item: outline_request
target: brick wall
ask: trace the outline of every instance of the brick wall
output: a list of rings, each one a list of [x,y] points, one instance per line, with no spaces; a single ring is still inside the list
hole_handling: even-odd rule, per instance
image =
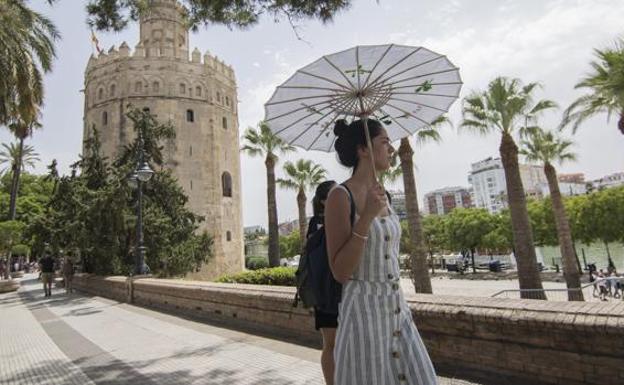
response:
[[[488,384],[561,384],[572,385],[589,384],[612,385],[624,383],[624,303],[548,302],[524,300],[421,295],[415,295],[408,300],[417,326],[438,371],[449,376],[478,380]],[[74,287],[89,293],[193,317],[212,320],[231,327],[240,328],[282,338],[289,338],[304,344],[318,344],[319,336],[313,327],[313,318],[309,310],[291,307],[294,288],[141,278],[132,281],[124,277],[98,277],[79,275],[75,279]]]

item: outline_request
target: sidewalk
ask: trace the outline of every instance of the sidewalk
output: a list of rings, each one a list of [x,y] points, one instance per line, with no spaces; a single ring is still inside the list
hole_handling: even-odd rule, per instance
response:
[[[53,384],[206,384],[215,385],[260,384],[283,385],[324,384],[319,362],[320,351],[314,349],[229,330],[101,298],[74,294],[67,296],[62,289],[53,289],[52,298],[44,298],[41,284],[29,274],[22,282],[19,292],[0,295],[0,385]],[[465,381],[440,379],[440,385],[468,385]]]

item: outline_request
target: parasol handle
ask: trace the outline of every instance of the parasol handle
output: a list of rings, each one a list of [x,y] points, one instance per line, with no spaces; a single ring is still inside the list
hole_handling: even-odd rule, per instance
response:
[[[374,159],[373,148],[368,127],[368,114],[364,107],[363,97],[358,94],[358,99],[360,107],[360,118],[363,122],[363,123],[367,145],[370,155],[371,162],[371,166],[373,173],[375,181],[379,181],[376,170]]]
[[[375,165],[372,142],[370,137],[370,133],[368,127],[368,116],[366,115],[362,115],[361,118],[363,122],[363,126],[364,128],[367,146],[370,154],[371,167],[373,172],[374,178],[378,182],[378,178]]]

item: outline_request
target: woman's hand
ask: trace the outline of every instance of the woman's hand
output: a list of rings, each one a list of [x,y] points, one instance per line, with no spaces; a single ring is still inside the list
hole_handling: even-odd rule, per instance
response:
[[[386,207],[387,204],[386,199],[385,191],[380,184],[376,182],[368,191],[367,193],[365,206],[363,212],[363,216],[369,219],[372,219],[379,215]]]

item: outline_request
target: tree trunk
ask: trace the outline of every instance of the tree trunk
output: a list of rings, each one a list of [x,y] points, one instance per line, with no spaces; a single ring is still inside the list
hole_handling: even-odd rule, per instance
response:
[[[608,271],[610,272],[616,269],[613,261],[611,257],[609,246],[607,241],[603,241],[606,250],[608,261]]]
[[[274,166],[275,168],[275,158],[273,154],[269,153],[266,158],[265,163],[267,171],[267,193],[268,209],[269,245],[268,249],[269,263],[269,267],[276,267],[280,265],[279,244],[278,222],[276,200],[276,183]]]
[[[13,166],[13,171],[11,189],[10,193],[9,214],[9,220],[15,220],[16,216],[16,202],[19,190],[19,180],[21,175],[22,161],[24,141],[26,139],[23,137],[19,137],[19,152],[17,157],[16,162]]]
[[[583,301],[584,298],[580,288],[580,271],[579,271],[568,219],[566,214],[558,184],[556,170],[550,163],[546,162],[544,166],[545,175],[548,182],[552,204],[553,211],[563,264],[563,272],[568,290],[568,301]]]
[[[619,119],[618,122],[618,128],[623,135],[624,135],[624,111],[623,109],[620,113]]]
[[[402,138],[399,149],[405,194],[406,206],[410,237],[410,276],[414,285],[415,292],[420,293],[432,293],[432,288],[427,265],[427,256],[425,248],[423,244],[423,234],[418,204],[413,162],[413,152],[408,138]]]
[[[503,133],[499,150],[504,169],[506,182],[508,202],[510,211],[515,255],[518,267],[519,284],[521,290],[534,289],[543,289],[537,262],[531,227],[528,214],[525,195],[520,174],[518,159],[518,149],[512,137],[507,133]],[[546,299],[545,293],[541,291],[521,291],[521,298]]]
[[[470,251],[471,255],[471,259],[473,274],[476,274],[475,257],[474,258],[475,249],[473,248],[472,247]]]
[[[301,255],[303,255],[305,248],[306,234],[307,230],[306,211],[305,209],[306,205],[306,195],[304,190],[301,187],[297,195],[297,199],[299,222],[299,227],[301,247]]]

